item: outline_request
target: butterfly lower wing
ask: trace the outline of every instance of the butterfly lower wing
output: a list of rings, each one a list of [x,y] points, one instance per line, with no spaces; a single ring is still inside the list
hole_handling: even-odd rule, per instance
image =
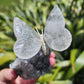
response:
[[[34,30],[34,29],[29,26],[24,22],[18,18],[16,17],[14,20],[14,31],[15,35],[17,38],[17,40],[14,46],[14,51],[17,57],[24,59],[27,59],[32,57],[37,54],[41,47],[41,43],[40,38],[37,32],[35,31]]]
[[[48,18],[45,28],[44,34],[44,38],[49,47],[53,49],[58,51],[62,51],[66,49],[70,46],[72,39],[72,37],[70,33],[65,27],[65,21],[63,16],[62,13],[57,5],[56,5],[51,12]]]

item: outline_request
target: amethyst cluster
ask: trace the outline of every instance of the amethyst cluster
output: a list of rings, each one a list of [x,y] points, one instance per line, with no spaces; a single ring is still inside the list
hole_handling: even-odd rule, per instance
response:
[[[17,58],[15,60],[11,65],[10,63],[10,68],[12,68],[16,71],[17,75],[18,75],[24,79],[33,79],[38,78],[38,77],[43,75],[51,70],[51,68],[49,60],[50,54],[50,50],[48,46],[46,47],[47,49],[46,55],[45,56],[42,50],[42,47],[40,50],[35,56],[29,59],[25,59]]]

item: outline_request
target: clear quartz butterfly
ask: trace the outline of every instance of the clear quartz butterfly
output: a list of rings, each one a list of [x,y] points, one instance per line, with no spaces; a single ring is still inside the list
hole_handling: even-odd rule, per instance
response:
[[[24,22],[18,18],[16,16],[14,19],[14,33],[17,39],[17,41],[15,43],[14,47],[14,51],[17,57],[21,58],[22,59],[28,59],[36,55],[39,51],[42,45],[42,49],[45,55],[46,55],[46,47],[45,43],[52,49],[58,51],[63,51],[67,49],[70,45],[72,40],[72,37],[70,33],[65,27],[65,20],[62,14],[62,13],[57,5],[52,9],[52,10],[47,20],[45,27],[44,34],[41,35],[32,28],[29,26]]]

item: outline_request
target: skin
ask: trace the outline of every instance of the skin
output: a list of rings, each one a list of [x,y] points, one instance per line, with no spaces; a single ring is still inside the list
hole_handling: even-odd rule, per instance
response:
[[[25,80],[18,76],[17,75],[13,69],[6,68],[8,69],[4,69],[0,71],[0,84],[35,84],[38,79],[38,78],[31,80]],[[49,58],[51,66],[54,66],[55,62],[55,54],[53,52],[53,55],[51,51],[50,58],[50,60]]]

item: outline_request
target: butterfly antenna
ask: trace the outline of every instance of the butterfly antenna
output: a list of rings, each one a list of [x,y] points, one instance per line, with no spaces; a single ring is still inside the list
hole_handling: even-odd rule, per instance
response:
[[[35,28],[36,30],[39,36],[40,36],[40,34],[36,26]]]
[[[42,36],[43,34],[43,27],[42,29]]]
[[[41,25],[41,30],[43,36],[43,29]]]

